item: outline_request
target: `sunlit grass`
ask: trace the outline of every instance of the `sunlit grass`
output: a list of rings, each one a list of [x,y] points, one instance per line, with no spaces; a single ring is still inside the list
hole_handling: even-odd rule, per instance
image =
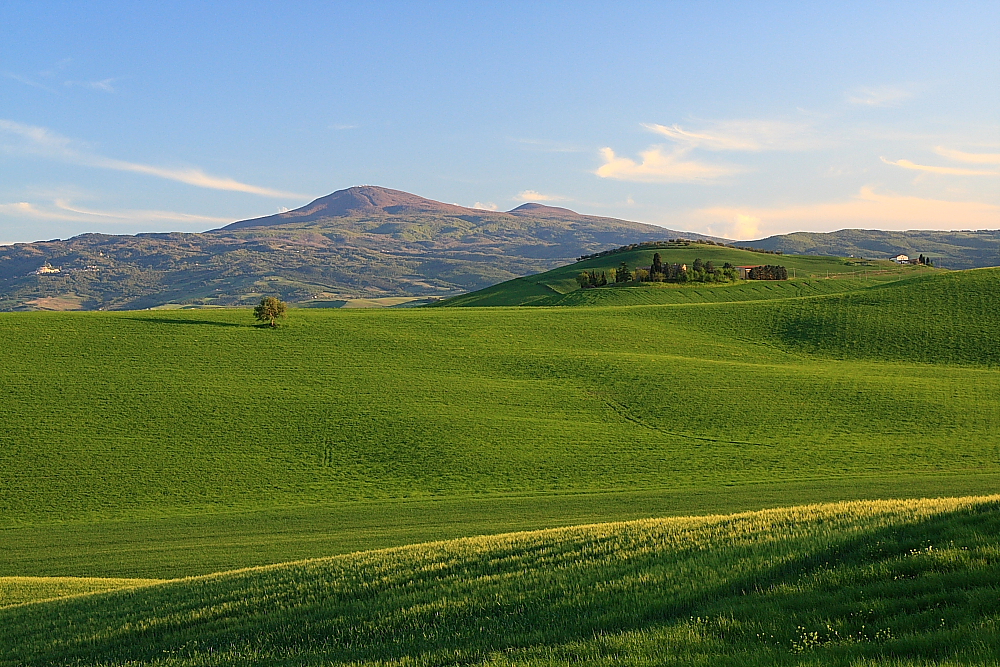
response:
[[[272,566],[164,583],[150,587],[16,607],[0,611],[0,644],[11,647],[4,664],[74,664],[78,660],[115,664],[199,665],[212,664],[525,664],[737,664],[923,664],[993,664],[1000,652],[996,601],[1000,583],[1000,497],[843,503],[720,516],[637,521],[441,542]]]
[[[154,584],[163,581],[156,579],[137,579],[74,577],[0,577],[0,607],[10,606],[49,599],[129,588]]]

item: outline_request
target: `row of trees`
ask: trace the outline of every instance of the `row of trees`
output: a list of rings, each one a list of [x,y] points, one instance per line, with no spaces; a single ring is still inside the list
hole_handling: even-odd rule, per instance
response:
[[[738,271],[728,263],[721,267],[716,267],[711,261],[705,262],[697,258],[690,267],[685,264],[664,264],[659,254],[655,252],[652,265],[648,268],[640,267],[633,270],[623,261],[618,268],[610,270],[610,276],[605,272],[589,271],[580,273],[577,277],[578,284],[583,288],[604,286],[610,283],[649,282],[727,282],[738,279]]]
[[[752,280],[787,280],[788,277],[787,270],[784,266],[765,265],[751,268],[747,277]]]
[[[599,274],[595,271],[592,270],[588,272],[581,272],[577,277],[577,281],[581,288],[596,287],[608,285],[608,279],[606,273],[602,271]],[[616,272],[612,269],[612,281],[614,281]]]
[[[652,282],[729,282],[737,279],[738,272],[730,263],[726,263],[721,267],[716,267],[712,261],[705,262],[697,257],[689,268],[687,264],[664,264],[659,253],[654,253],[652,263],[648,269],[637,269],[638,280]]]
[[[691,265],[675,263],[669,264],[663,263],[660,253],[654,253],[651,265],[647,268],[643,267],[633,270],[623,261],[617,269],[612,269],[609,277],[606,272],[589,271],[580,273],[577,277],[578,284],[583,288],[604,286],[610,283],[645,282],[700,282],[719,283],[735,281],[739,278],[739,270],[728,262],[721,267],[715,266],[713,262],[696,258]],[[788,276],[786,267],[781,266],[765,265],[750,269],[748,278],[754,280],[786,280]]]

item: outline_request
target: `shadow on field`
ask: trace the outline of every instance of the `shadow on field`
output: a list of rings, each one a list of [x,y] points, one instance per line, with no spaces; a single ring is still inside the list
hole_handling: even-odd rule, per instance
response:
[[[939,660],[975,650],[995,655],[1000,643],[992,625],[1000,579],[1000,507],[991,503],[893,527],[828,536],[817,541],[796,537],[711,549],[703,547],[672,550],[652,549],[640,533],[614,535],[608,549],[601,549],[602,538],[584,535],[561,542],[503,542],[468,552],[447,544],[416,554],[408,550],[379,552],[268,571],[255,571],[0,612],[0,645],[14,646],[14,665],[68,664],[99,656],[110,661],[153,660],[165,654],[188,653],[191,659],[240,650],[256,658],[245,664],[302,664],[281,655],[309,656],[333,662],[396,661],[419,656],[477,663],[499,652],[544,649],[548,658],[568,660],[581,651],[596,660],[621,649],[598,638],[625,633],[653,642],[667,627],[685,627],[702,639],[687,648],[700,655],[737,654],[753,659],[752,664],[799,664],[793,653],[796,646],[831,665],[857,664],[857,659],[888,659],[895,656]],[[53,642],[50,624],[58,617],[58,637]]]
[[[129,318],[133,321],[138,322],[158,324],[193,325],[224,327],[246,327],[254,325],[236,323],[205,320],[170,318]]]

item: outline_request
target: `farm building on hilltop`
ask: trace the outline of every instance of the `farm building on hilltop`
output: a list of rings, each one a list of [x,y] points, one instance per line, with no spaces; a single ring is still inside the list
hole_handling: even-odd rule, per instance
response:
[[[53,267],[47,263],[36,270],[33,274],[39,275],[57,273],[61,272],[61,268]]]
[[[911,261],[907,255],[903,254],[900,254],[890,258],[890,260],[898,264],[909,264]]]
[[[754,269],[759,267],[762,265],[747,265],[745,266],[737,266],[735,267],[739,273],[739,278],[745,280],[750,279],[750,272]]]

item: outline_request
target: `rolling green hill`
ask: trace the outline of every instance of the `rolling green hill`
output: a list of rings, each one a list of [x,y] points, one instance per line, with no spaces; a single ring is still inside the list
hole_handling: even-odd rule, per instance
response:
[[[945,500],[848,503],[699,518],[648,520],[425,544],[146,585],[123,582],[124,590],[0,608],[0,665],[157,665],[168,667],[215,665],[442,665],[446,664],[541,665],[580,663],[603,665],[893,665],[995,665],[1000,652],[996,599],[1000,576],[1000,505],[994,497]]]
[[[887,258],[901,253],[914,257],[922,254],[931,257],[937,266],[952,269],[982,268],[1000,265],[1000,230],[973,230],[951,231],[917,230],[897,231],[846,229],[829,233],[801,232],[774,236],[745,243],[754,247],[794,254],[834,255],[873,258]]]
[[[896,265],[891,262],[835,257],[769,254],[704,243],[669,243],[661,246],[622,251],[566,265],[538,274],[517,278],[473,292],[452,297],[436,304],[440,306],[568,306],[641,305],[756,300],[817,295],[850,291],[877,283],[896,280],[929,272],[930,268]],[[690,283],[652,283],[636,285],[611,285],[603,288],[580,290],[575,278],[580,272],[592,271],[608,273],[624,262],[632,269],[650,266],[654,253],[659,253],[665,264],[691,264],[698,258],[721,266],[727,262],[735,266],[778,264],[787,267],[790,281],[741,281],[730,284]]]
[[[9,426],[0,436],[0,576],[173,577],[439,538],[649,516],[726,511],[827,500],[986,493],[1000,480],[1000,420],[999,269],[927,274],[889,283],[823,280],[857,287],[850,292],[764,300],[566,308],[444,308],[368,311],[296,309],[278,330],[254,327],[248,310],[106,313],[8,313],[0,316],[0,419]]]
[[[849,264],[835,258],[781,256],[796,279],[717,286],[652,286],[567,290],[554,302],[567,307],[370,310],[293,309],[281,328],[255,326],[247,310],[0,314],[0,506],[0,665],[255,665],[632,664],[913,666],[997,664],[1000,499],[871,500],[994,494],[1000,480],[1000,268],[956,272]],[[541,281],[552,294],[580,269],[646,261],[644,251],[600,257],[486,292],[493,300],[520,303]],[[756,253],[700,244],[661,251],[666,261],[760,263]],[[730,512],[844,500],[854,502],[718,516]]]

